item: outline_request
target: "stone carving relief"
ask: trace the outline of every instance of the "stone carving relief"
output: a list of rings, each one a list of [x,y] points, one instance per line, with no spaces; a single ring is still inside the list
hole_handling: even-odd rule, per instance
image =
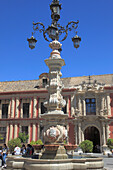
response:
[[[77,117],[79,116],[86,115],[86,106],[85,99],[88,98],[95,98],[96,100],[96,111],[97,115],[101,115],[103,116],[107,115],[106,99],[104,93],[104,88],[105,84],[99,83],[95,80],[92,82],[91,83],[91,79],[89,75],[89,82],[86,82],[84,81],[80,84],[76,86],[75,85],[76,90],[75,94],[76,100],[76,104],[74,108],[74,112],[73,117]]]
[[[60,110],[61,111],[64,106],[65,108],[66,103],[65,99],[64,101],[62,94],[61,96],[62,88],[64,87],[60,78],[62,75],[61,71],[60,71],[62,66],[66,64],[65,63],[63,59],[61,58],[60,54],[61,53],[57,50],[62,47],[61,46],[60,42],[59,42],[55,40],[50,43],[50,47],[54,50],[51,53],[51,57],[50,55],[49,59],[46,59],[45,62],[49,68],[49,85],[47,87],[48,93],[48,97],[44,103],[45,108],[46,107],[49,112],[57,110]]]
[[[93,83],[89,82],[88,83],[84,81],[83,80],[82,84],[81,84],[77,86],[76,85],[76,90],[79,92],[83,91],[87,92],[88,91],[103,91],[104,89],[105,84],[99,83],[98,84],[97,80],[93,80],[95,81]]]
[[[58,142],[62,143],[67,137],[67,131],[64,126],[56,125],[58,126],[52,126],[45,131],[44,133],[44,137],[45,143],[60,143]]]

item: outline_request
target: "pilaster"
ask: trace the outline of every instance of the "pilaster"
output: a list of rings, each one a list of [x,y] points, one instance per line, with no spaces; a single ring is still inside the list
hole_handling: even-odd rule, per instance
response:
[[[79,136],[78,135],[79,143],[80,145],[81,141],[81,122],[79,122],[78,125],[78,134]]]
[[[77,146],[78,142],[78,133],[77,124],[75,124],[75,143]]]
[[[36,118],[37,116],[36,117],[37,113],[37,97],[35,95],[33,103],[33,118]]]
[[[17,135],[17,124],[15,124],[14,127],[14,138],[15,138],[19,137]]]
[[[36,118],[40,117],[39,116],[39,97],[37,97],[36,110]]]
[[[111,115],[111,111],[110,102],[110,94],[107,94],[107,103],[108,115],[109,117]]]
[[[83,115],[86,116],[86,106],[85,97],[83,100]]]
[[[19,98],[17,96],[16,101],[16,105],[15,114],[15,118],[18,118],[19,116]]]
[[[103,121],[102,125],[103,129],[103,145],[106,145],[106,138],[105,135],[106,137],[105,132],[105,123]]]
[[[14,108],[15,102],[15,98],[13,96],[12,101],[11,105],[12,103],[11,108],[11,118],[14,118]]]
[[[36,128],[35,137],[35,141],[37,141],[39,139],[38,134],[38,130],[39,126],[36,122],[35,126]]]
[[[13,132],[13,126],[14,125],[10,124],[10,131],[9,135],[10,133],[9,140],[13,139],[12,138]]]
[[[80,112],[81,114],[81,105],[82,107],[81,103],[81,99],[79,95],[78,98],[78,109]]]
[[[36,126],[37,125],[33,124],[32,131],[32,140],[35,141],[36,130]]]
[[[6,141],[5,141],[7,145],[9,138],[9,132],[10,134],[9,129],[9,123],[6,128],[7,129],[6,132],[7,132],[6,135]]]
[[[33,106],[34,106],[33,100],[34,102],[33,96],[30,101],[30,110],[31,114],[28,116],[31,118],[33,118],[33,114],[34,108]]]

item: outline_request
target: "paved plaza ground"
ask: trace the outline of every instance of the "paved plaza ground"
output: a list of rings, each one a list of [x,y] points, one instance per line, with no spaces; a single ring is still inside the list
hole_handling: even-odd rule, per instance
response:
[[[108,157],[102,154],[92,154],[93,156],[102,157],[104,162],[104,166],[105,170],[113,170],[113,156],[112,158],[108,158]],[[1,170],[2,170],[1,166],[0,169]],[[6,169],[5,167],[4,170]]]

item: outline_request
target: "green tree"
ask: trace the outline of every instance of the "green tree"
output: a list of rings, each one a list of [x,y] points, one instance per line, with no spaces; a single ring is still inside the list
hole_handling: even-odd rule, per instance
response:
[[[89,153],[93,151],[93,142],[89,140],[84,140],[86,141],[81,142],[81,144],[79,145],[81,149],[82,149],[84,153],[88,153],[89,151]]]
[[[3,140],[3,137],[1,133],[0,136],[0,140]]]
[[[43,145],[43,143],[41,139],[38,139],[36,142],[37,145]]]
[[[26,143],[28,138],[29,138],[29,136],[25,134],[25,132],[21,133],[20,132],[18,137],[21,141],[21,143]]]
[[[31,141],[30,144],[31,145],[36,145],[36,142],[35,141]]]
[[[113,148],[113,139],[109,138],[107,141],[107,145],[110,149],[111,151]]]
[[[19,147],[21,147],[21,140],[18,138],[14,138],[16,139],[13,139],[8,142],[8,146],[11,153],[13,152],[16,145]]]
[[[38,141],[31,141],[30,144],[33,145],[43,145],[43,143],[41,139],[36,140]]]

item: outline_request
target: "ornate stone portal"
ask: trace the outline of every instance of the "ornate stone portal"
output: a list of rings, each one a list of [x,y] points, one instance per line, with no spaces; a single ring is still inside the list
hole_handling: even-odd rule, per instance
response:
[[[47,109],[47,113],[41,115],[42,120],[43,119],[42,123],[44,127],[44,134],[43,132],[44,138],[44,144],[48,144],[49,145],[48,148],[51,150],[47,149],[46,150],[47,146],[46,145],[45,150],[42,154],[42,158],[48,159],[66,159],[67,157],[67,155],[65,149],[63,145],[64,140],[67,138],[67,131],[65,127],[66,125],[66,120],[68,117],[68,115],[63,113],[62,109],[66,104],[66,103],[61,94],[63,87],[62,81],[61,81],[60,77],[62,76],[61,69],[65,64],[64,60],[61,58],[59,50],[60,49],[62,45],[56,40],[55,40],[51,42],[49,46],[53,50],[49,58],[45,60],[46,65],[49,67],[49,83],[46,87],[48,91],[48,98],[45,100],[44,105]],[[55,148],[53,148],[53,146],[58,145],[60,146]],[[53,145],[51,147],[49,147],[51,145]],[[52,153],[51,151],[52,149]]]

